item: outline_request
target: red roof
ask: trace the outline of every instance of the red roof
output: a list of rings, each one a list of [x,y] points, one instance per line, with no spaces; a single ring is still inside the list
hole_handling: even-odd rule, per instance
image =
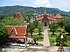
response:
[[[48,15],[45,15],[48,20],[50,20],[56,22],[62,20],[64,18],[56,18],[52,16]],[[43,20],[44,16],[44,15],[41,15],[37,17],[38,22],[39,21]]]
[[[38,21],[43,19],[44,17],[42,16],[38,16],[37,19]]]
[[[27,37],[23,36],[9,36],[9,38],[17,39],[21,38],[19,39],[25,39]]]
[[[63,19],[64,18],[53,18],[55,19],[54,22],[57,22]]]
[[[16,15],[17,18],[23,18],[22,14],[19,12],[17,12]]]
[[[25,27],[15,27],[17,32],[17,35],[26,35],[26,32],[27,28]]]
[[[8,31],[9,36],[10,35],[9,38],[24,38],[24,36],[27,36],[27,27],[25,26],[9,26],[7,27]],[[12,33],[12,29],[14,31],[15,35],[14,36],[10,34],[13,34]]]
[[[52,20],[53,22],[54,18],[53,16],[48,16],[48,18],[47,16],[48,20]]]

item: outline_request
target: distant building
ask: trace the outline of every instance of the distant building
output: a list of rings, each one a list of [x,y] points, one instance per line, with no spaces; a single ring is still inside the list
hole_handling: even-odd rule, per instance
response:
[[[40,23],[41,23],[45,26],[47,26],[52,23],[55,22],[57,22],[63,19],[63,17],[59,14],[56,15],[56,16],[48,14],[43,14],[36,17],[36,18],[39,22]]]
[[[24,16],[19,12],[17,12],[15,16],[17,18],[22,18],[23,20]]]

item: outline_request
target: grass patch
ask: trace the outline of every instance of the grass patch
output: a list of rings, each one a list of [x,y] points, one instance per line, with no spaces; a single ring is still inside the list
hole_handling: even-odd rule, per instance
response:
[[[56,38],[60,35],[62,35],[59,33],[64,32],[65,32],[65,35],[68,33],[66,32],[65,31],[63,28],[59,28],[57,29],[59,30],[55,31],[55,35],[52,35],[52,32],[49,30],[48,29],[49,35],[50,45],[53,46],[57,46],[55,45],[59,42],[56,42]],[[70,41],[68,40],[62,44],[64,44],[64,46],[66,46],[70,47]],[[68,37],[68,36],[67,35],[67,37]]]

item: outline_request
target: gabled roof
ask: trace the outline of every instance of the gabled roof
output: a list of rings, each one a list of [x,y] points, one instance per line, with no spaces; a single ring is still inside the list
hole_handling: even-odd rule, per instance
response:
[[[27,36],[27,26],[7,26],[8,32],[9,36],[10,34],[9,38],[24,38],[24,36]],[[14,28],[15,35],[13,36],[11,35],[13,31],[12,31]]]
[[[16,15],[17,18],[24,18],[20,12],[17,12]]]

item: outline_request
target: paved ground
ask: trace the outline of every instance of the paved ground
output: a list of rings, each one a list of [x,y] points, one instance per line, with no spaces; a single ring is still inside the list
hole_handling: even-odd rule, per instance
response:
[[[3,52],[57,52],[58,48],[59,47],[53,46],[55,47],[48,47],[36,46],[30,46],[30,47],[22,49],[14,48],[15,49],[11,48],[5,48],[7,49],[3,48],[2,51]],[[65,52],[70,52],[70,47],[64,47]]]
[[[50,44],[48,34],[47,29],[48,28],[44,29],[44,41],[43,45],[46,46],[50,46]]]
[[[0,48],[0,52],[2,52],[2,48]]]
[[[50,44],[48,34],[48,27],[43,27],[43,30],[45,31],[42,32],[44,36],[44,40],[38,43],[44,44],[42,45],[44,46],[50,46]]]

